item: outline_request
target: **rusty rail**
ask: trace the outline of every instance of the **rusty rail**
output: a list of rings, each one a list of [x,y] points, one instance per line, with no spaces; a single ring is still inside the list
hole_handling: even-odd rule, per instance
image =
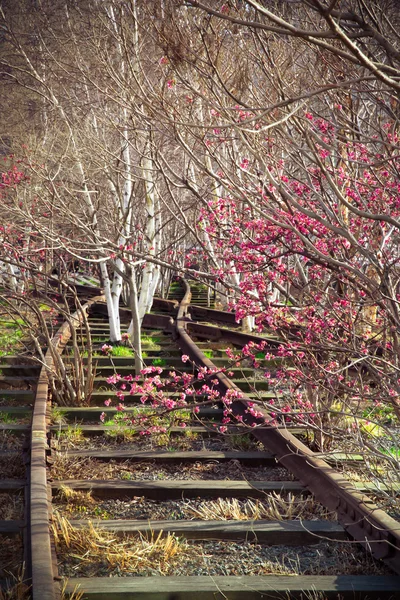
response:
[[[252,434],[288,469],[314,494],[315,498],[329,509],[337,512],[339,521],[353,539],[370,550],[373,556],[384,561],[396,572],[400,574],[400,523],[379,508],[365,495],[357,491],[345,478],[326,462],[320,458],[288,431],[271,427],[265,427],[265,422],[257,421],[246,412],[247,402],[245,395],[223,372],[212,376],[219,381],[219,390],[222,395],[229,390],[234,390],[240,394],[242,400],[233,404],[233,410],[242,416],[244,422],[250,426],[263,424],[262,428],[252,430]],[[204,336],[208,333],[212,339],[224,338],[234,343],[240,343],[245,339],[261,339],[236,332],[225,332],[216,327],[191,324],[187,316],[190,305],[191,295],[189,284],[185,281],[186,291],[178,313],[176,325],[178,344],[196,365],[215,369],[215,366],[210,359],[203,354],[190,337],[188,329],[197,335],[201,330]]]
[[[50,347],[46,352],[44,364],[40,373],[33,413],[31,433],[30,514],[30,534],[31,556],[32,586],[32,600],[55,600],[59,595],[55,584],[53,568],[53,559],[50,534],[50,520],[46,468],[46,459],[48,447],[47,440],[47,416],[49,387],[48,372],[53,369],[54,362]],[[53,350],[61,353],[71,334],[70,325],[65,321],[52,340]],[[82,315],[81,311],[76,311],[70,319],[76,328],[81,323]],[[86,303],[82,308],[85,312],[95,302],[103,299],[103,297],[95,297]]]

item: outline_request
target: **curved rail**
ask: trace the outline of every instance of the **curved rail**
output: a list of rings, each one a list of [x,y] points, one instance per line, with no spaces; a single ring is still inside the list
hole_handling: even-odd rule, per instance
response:
[[[367,498],[358,492],[339,474],[287,431],[269,427],[261,427],[252,432],[284,465],[312,491],[317,499],[330,508],[336,510],[343,525],[356,540],[372,549],[374,556],[384,559],[395,571],[400,572],[400,524],[372,505]],[[32,430],[32,491],[31,496],[32,522],[32,576],[34,600],[54,600],[59,597],[49,533],[50,518],[46,476],[47,432],[46,413],[48,405],[48,370],[52,368],[52,356],[49,350],[46,355],[46,363],[40,376]],[[256,578],[212,578],[217,585],[210,596],[209,587],[209,578],[189,577],[175,578],[153,577],[150,586],[147,578],[125,578],[101,579],[96,577],[85,580],[84,589],[89,598],[108,598],[120,596],[137,597],[150,594],[160,600],[169,600],[173,597],[183,597],[182,590],[195,596],[214,597],[217,589],[222,589],[221,594],[238,598],[257,598],[266,591],[265,583],[259,577],[259,590],[255,582]],[[189,314],[194,314],[189,285],[185,282],[185,296],[178,308],[176,301],[160,301],[170,315],[146,315],[145,325],[160,326],[177,336],[177,342],[183,352],[198,366],[215,367],[213,363],[196,345],[189,334],[228,339],[233,343],[243,344],[252,339],[259,341],[258,337],[191,322]],[[243,415],[243,420],[251,426],[252,420],[246,412],[246,396],[223,372],[212,376],[219,380],[219,391],[223,394],[230,389],[238,391],[243,399],[233,405],[238,414]],[[302,589],[296,589],[296,578],[278,576],[270,578],[267,586],[273,586],[273,597],[277,597],[280,591],[290,593],[292,597],[301,597]],[[338,593],[352,589],[355,597],[364,597],[357,587],[369,584],[359,578],[355,588],[345,576],[333,577],[330,583],[322,577],[319,585],[330,585],[329,590],[335,589]],[[53,347],[60,353],[71,335],[69,324],[65,323],[53,339]],[[398,590],[400,586],[397,577],[389,578],[386,590]],[[221,312],[214,321],[227,324],[231,318]],[[85,310],[102,298],[94,298],[84,305]],[[79,325],[79,313],[74,313],[74,324]],[[66,590],[73,594],[74,579]],[[279,342],[270,339],[271,346],[276,346]],[[106,307],[99,304],[100,312]]]
[[[329,509],[337,512],[339,521],[354,540],[370,550],[373,556],[384,561],[396,572],[400,574],[400,523],[379,508],[365,495],[357,491],[345,478],[326,462],[319,457],[287,430],[267,427],[263,421],[257,421],[246,412],[248,398],[224,373],[219,373],[214,376],[219,382],[219,391],[223,395],[229,390],[234,390],[240,394],[242,400],[234,403],[232,407],[235,413],[242,416],[244,422],[250,426],[255,423],[264,426],[251,432],[282,464],[312,492],[316,499]],[[190,306],[191,294],[189,284],[184,280],[186,289],[185,296],[179,309],[176,324],[178,344],[196,365],[215,369],[215,365],[199,349],[189,335],[190,330],[197,335],[201,331],[216,338],[223,337],[239,344],[240,340],[261,339],[236,332],[225,332],[216,327],[191,324],[187,317]],[[270,341],[276,345],[277,341]]]
[[[50,521],[46,466],[46,459],[48,447],[47,440],[47,419],[49,386],[48,373],[53,369],[54,363],[52,351],[49,347],[46,353],[44,364],[40,372],[33,412],[31,435],[30,511],[30,541],[32,584],[32,600],[55,600],[59,595],[55,584],[53,562],[54,558],[51,546],[50,535]],[[53,351],[61,353],[65,345],[71,336],[70,325],[65,321],[52,340]],[[92,304],[104,298],[97,296],[88,301],[81,310],[74,313],[71,318],[74,327],[78,328],[82,318],[82,310],[86,312]]]

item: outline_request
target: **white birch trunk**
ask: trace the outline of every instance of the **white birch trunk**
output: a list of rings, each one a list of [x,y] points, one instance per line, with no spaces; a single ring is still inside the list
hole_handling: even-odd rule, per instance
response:
[[[130,338],[135,354],[135,372],[138,376],[144,365],[142,356],[141,337],[141,324],[139,310],[137,293],[136,276],[134,271],[132,268],[129,277],[130,301],[130,308],[132,316],[130,327]]]
[[[106,299],[110,331],[110,340],[113,342],[119,341],[121,337],[119,319],[119,310],[116,316],[116,313],[115,315],[113,298],[111,288],[111,284],[106,264],[104,262],[100,262],[100,267],[103,280],[104,292]]]

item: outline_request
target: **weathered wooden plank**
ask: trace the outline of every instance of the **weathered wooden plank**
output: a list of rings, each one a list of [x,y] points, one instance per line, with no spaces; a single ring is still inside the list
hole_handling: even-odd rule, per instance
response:
[[[29,380],[32,376],[36,381],[41,367],[39,364],[19,364],[7,363],[5,364],[0,364],[0,369],[5,377],[9,375],[22,378]]]
[[[226,480],[184,480],[174,481],[170,480],[160,481],[140,481],[104,480],[62,480],[52,482],[52,488],[53,492],[65,486],[82,491],[90,491],[96,496],[112,498],[124,496],[143,496],[158,500],[194,497],[250,497],[254,498],[263,497],[270,492],[290,492],[294,493],[306,491],[301,483],[293,481],[254,481],[254,482]]]
[[[5,414],[10,415],[14,417],[23,416],[32,414],[32,406],[8,406],[2,405],[4,406],[0,406],[0,422],[3,417],[2,418],[2,414]],[[1,391],[0,394],[1,396]]]
[[[34,366],[40,370],[41,366],[39,362],[33,358],[25,357],[23,358],[19,355],[8,355],[0,357],[0,370],[6,365],[29,366]]]
[[[260,464],[276,464],[276,460],[271,453],[254,451],[243,452],[239,451],[185,451],[141,451],[133,449],[115,450],[103,449],[101,450],[69,450],[61,453],[67,457],[88,457],[106,460],[124,460],[128,459],[137,461],[146,460],[155,460],[158,462],[213,461],[224,461],[237,460],[243,463]]]
[[[335,523],[327,521],[268,521],[264,520],[238,521],[168,520],[149,521],[147,522],[135,520],[100,520],[91,522],[95,527],[112,531],[118,534],[151,533],[158,534],[163,532],[167,533],[171,532],[188,539],[201,540],[217,539],[222,540],[236,540],[257,541],[261,543],[273,545],[290,545],[313,544],[318,542],[319,538],[340,540],[347,539],[347,535],[343,527]],[[74,520],[70,522],[74,527],[81,528],[88,525],[89,521],[85,520]]]
[[[134,481],[110,480],[63,480],[51,482],[53,489],[58,489],[63,485],[79,490],[92,490],[95,495],[107,497],[119,497],[123,495],[135,496],[142,495],[150,498],[161,499],[185,497],[214,497],[218,496],[229,497],[261,497],[270,492],[307,492],[306,488],[298,481],[256,481],[222,480],[186,480],[144,481],[140,480]],[[372,482],[353,482],[354,489],[363,492],[376,492],[388,490],[400,490],[400,484],[378,485]]]
[[[69,579],[66,585],[66,593],[71,594],[77,589],[82,592],[84,600],[116,600],[122,598],[126,600],[255,600],[270,598],[275,600],[299,599],[308,597],[304,592],[309,591],[313,593],[309,597],[316,597],[317,592],[323,593],[324,600],[342,597],[354,600],[382,600],[395,599],[400,591],[400,577],[392,576],[250,576],[224,577],[220,576],[176,577],[161,577],[153,577],[75,578]]]
[[[25,525],[24,521],[16,520],[0,520],[0,535],[13,535],[21,533],[22,529]]]
[[[26,484],[25,480],[13,479],[0,479],[0,492],[4,492],[20,490],[20,489],[24,488],[25,484]]]
[[[12,433],[25,432],[29,430],[30,430],[30,425],[22,424],[12,424],[14,423],[8,424],[4,424],[0,423],[0,431],[9,431]]]
[[[35,396],[35,392],[31,390],[21,389],[0,389],[0,397],[4,399],[10,399],[33,403]]]

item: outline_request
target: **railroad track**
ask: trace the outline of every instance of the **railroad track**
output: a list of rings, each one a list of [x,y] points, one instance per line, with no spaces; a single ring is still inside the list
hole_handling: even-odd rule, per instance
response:
[[[302,431],[265,427],[246,412],[247,403],[254,396],[274,397],[263,380],[255,379],[250,368],[232,369],[230,378],[221,370],[227,363],[225,346],[240,347],[257,338],[240,332],[232,314],[210,309],[201,288],[195,284],[193,301],[189,287],[171,290],[175,298],[154,301],[152,314],[146,316],[143,329],[143,347],[146,365],[193,375],[200,368],[216,369],[213,387],[223,394],[229,390],[244,396],[231,407],[245,424],[227,425],[226,435],[221,435],[223,408],[218,401],[202,406],[195,415],[183,409],[161,426],[155,419],[151,425],[160,431],[151,437],[134,435],[133,427],[110,421],[119,410],[103,404],[132,372],[133,358],[121,350],[116,356],[99,356],[89,406],[48,408],[45,370],[38,377],[32,432],[30,519],[13,524],[14,532],[26,531],[26,558],[32,577],[32,595],[35,600],[59,598],[61,586],[65,597],[158,599],[187,598],[315,598],[397,598],[400,590],[399,566],[400,524],[375,507],[366,495],[368,484],[351,485],[326,462],[312,452],[295,436]],[[100,346],[109,339],[104,304],[93,299],[87,305],[93,341]],[[138,412],[140,394],[124,389],[124,406]],[[64,325],[54,340],[68,356],[68,327]],[[201,405],[203,380],[193,382],[193,399],[187,396],[185,401]],[[353,538],[390,566],[392,572],[376,565]],[[117,372],[123,376],[116,386],[108,379]],[[272,354],[278,343],[271,338],[268,351]],[[177,389],[170,389],[171,397],[180,396]],[[122,311],[122,320],[128,322],[129,314]],[[191,359],[183,364],[182,353]],[[106,424],[98,422],[102,413]]]

